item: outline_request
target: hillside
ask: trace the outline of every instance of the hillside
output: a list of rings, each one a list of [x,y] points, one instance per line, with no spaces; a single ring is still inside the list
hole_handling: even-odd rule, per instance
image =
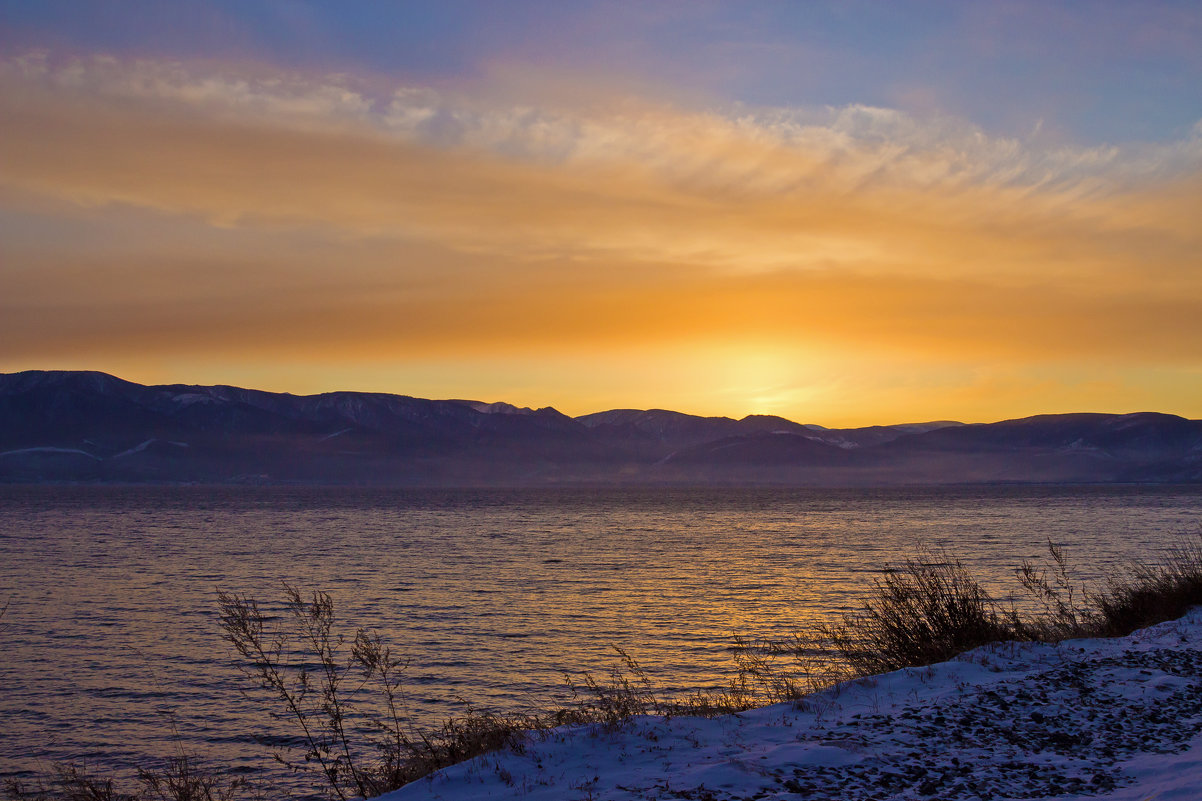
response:
[[[666,410],[613,410],[571,418],[552,408],[521,408],[502,402],[424,399],[383,393],[335,392],[303,397],[228,386],[140,385],[98,372],[31,371],[0,375],[0,482],[108,481],[115,482],[322,483],[397,486],[529,486],[588,483],[859,486],[977,482],[1202,482],[1202,422],[1158,413],[1047,415],[987,424],[964,425],[949,421],[833,430],[772,416],[702,417]]]

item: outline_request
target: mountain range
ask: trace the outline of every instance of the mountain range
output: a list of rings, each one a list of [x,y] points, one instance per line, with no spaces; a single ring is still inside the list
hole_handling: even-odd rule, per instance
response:
[[[833,430],[773,416],[703,417],[665,410],[611,410],[572,418],[552,408],[535,409],[466,400],[431,400],[383,393],[337,392],[302,397],[226,386],[140,385],[99,372],[28,371],[0,375],[0,482],[114,482],[307,483],[400,486],[524,486],[578,484],[702,484],[829,486],[878,486],[976,482],[1081,483],[1135,482],[1202,483],[1202,422],[1161,413],[1043,415],[982,425],[946,421]]]

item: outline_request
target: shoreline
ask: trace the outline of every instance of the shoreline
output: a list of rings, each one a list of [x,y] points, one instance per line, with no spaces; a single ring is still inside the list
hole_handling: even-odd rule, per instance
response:
[[[802,699],[715,718],[640,717],[614,730],[595,724],[558,729],[527,737],[520,748],[491,753],[445,769],[381,797],[381,801],[458,801],[512,798],[545,799],[742,801],[773,798],[857,801],[893,799],[1110,798],[1122,801],[1194,799],[1202,789],[1202,606],[1176,620],[1158,624],[1123,637],[1065,641],[1054,645],[1010,642],[983,646],[943,663],[848,681]]]

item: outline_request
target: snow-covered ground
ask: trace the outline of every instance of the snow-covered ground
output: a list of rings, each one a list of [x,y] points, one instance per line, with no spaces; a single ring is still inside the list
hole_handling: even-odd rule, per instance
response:
[[[1127,801],[1180,801],[1202,799],[1202,611],[1200,607],[1178,621],[1161,624],[1120,639],[1067,641],[1058,645],[1006,644],[985,647],[931,668],[904,670],[831,688],[798,704],[781,704],[715,719],[642,717],[615,732],[594,726],[565,728],[529,740],[521,750],[487,755],[447,769],[383,797],[389,801],[507,799],[570,801],[574,799],[692,799],[696,801],[732,801],[736,799],[934,799],[1091,798],[1100,796]]]

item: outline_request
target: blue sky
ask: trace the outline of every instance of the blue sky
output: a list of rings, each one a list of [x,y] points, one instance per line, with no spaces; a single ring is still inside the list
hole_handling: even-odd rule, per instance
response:
[[[695,99],[777,106],[868,105],[961,116],[995,133],[1025,135],[1036,129],[1090,143],[1180,139],[1202,116],[1202,12],[1197,2],[866,2],[574,2],[450,0],[443,2],[323,2],[297,0],[196,2],[41,0],[26,2],[5,0],[3,42],[7,47],[42,46],[188,58],[261,61],[292,68],[361,73],[442,84],[486,81],[493,70],[518,67],[596,74]]]

